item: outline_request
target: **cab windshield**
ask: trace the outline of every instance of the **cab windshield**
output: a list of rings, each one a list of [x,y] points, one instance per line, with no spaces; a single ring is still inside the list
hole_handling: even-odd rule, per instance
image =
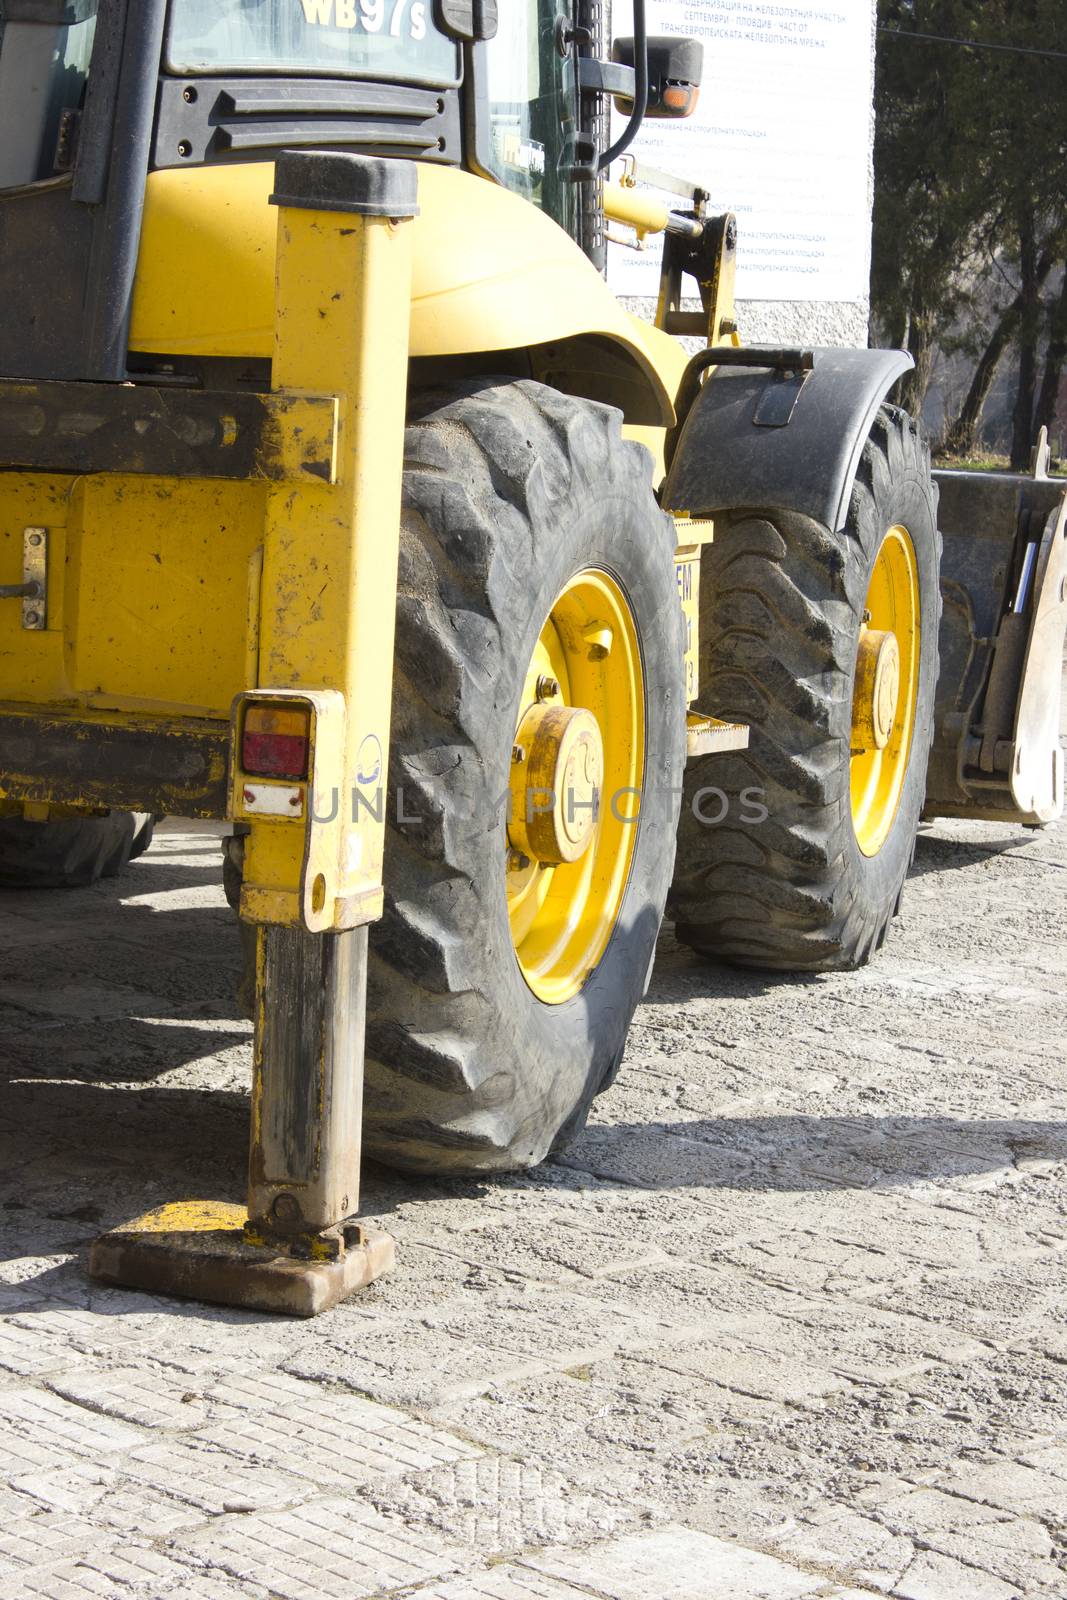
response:
[[[459,82],[458,45],[433,27],[432,0],[171,0],[166,64],[170,70],[181,74],[246,73],[307,74],[360,77],[447,86]]]

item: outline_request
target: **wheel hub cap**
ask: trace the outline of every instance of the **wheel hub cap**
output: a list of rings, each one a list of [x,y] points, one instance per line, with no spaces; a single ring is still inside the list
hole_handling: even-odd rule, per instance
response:
[[[597,719],[589,710],[553,704],[539,704],[530,708],[520,723],[512,761],[511,816],[508,829],[509,843],[519,854],[541,864],[574,863],[585,853],[595,834],[604,774],[603,740]]]
[[[636,825],[645,771],[645,688],[641,647],[631,603],[618,581],[605,570],[589,567],[576,572],[558,592],[532,648],[516,704],[513,739],[507,771],[509,817],[499,821],[511,939],[522,976],[539,1001],[552,1006],[572,1000],[591,979],[618,925],[639,830]]]
[[[901,675],[900,652],[896,636],[892,631],[869,629],[861,637],[858,648],[853,713],[853,748],[861,751],[886,748],[896,717]]]

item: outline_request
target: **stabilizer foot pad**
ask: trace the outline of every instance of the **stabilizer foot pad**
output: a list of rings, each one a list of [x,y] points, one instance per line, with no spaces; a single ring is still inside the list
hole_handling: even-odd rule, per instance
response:
[[[307,1260],[284,1254],[274,1246],[249,1244],[243,1231],[247,1215],[245,1207],[221,1202],[187,1201],[167,1204],[95,1239],[90,1252],[89,1273],[107,1283],[159,1293],[301,1317],[315,1316],[389,1271],[395,1262],[394,1240],[385,1232],[368,1230],[363,1243],[348,1247],[340,1260]]]

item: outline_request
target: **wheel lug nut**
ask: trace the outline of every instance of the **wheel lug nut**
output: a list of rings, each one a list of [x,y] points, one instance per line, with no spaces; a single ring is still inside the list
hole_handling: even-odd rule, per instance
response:
[[[512,848],[508,850],[507,861],[507,871],[521,872],[526,870],[530,865],[530,858],[521,852]]]
[[[559,693],[559,683],[555,678],[549,675],[541,675],[538,679],[536,689],[537,698],[542,701],[553,698]]]

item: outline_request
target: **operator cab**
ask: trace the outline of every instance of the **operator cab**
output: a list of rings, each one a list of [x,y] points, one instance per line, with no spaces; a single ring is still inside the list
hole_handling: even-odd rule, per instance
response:
[[[600,172],[632,137],[644,114],[678,114],[664,93],[679,42],[645,39],[642,0],[636,0],[637,40],[616,41],[615,61],[604,59],[600,0],[439,0],[0,0],[0,299],[7,308],[0,332],[0,370],[35,378],[125,378],[126,336],[148,174],[155,170],[241,162],[270,162],[284,149],[332,149],[461,166],[512,190],[551,216],[603,270],[604,243]],[[610,97],[630,109],[626,134],[607,150]],[[47,327],[39,315],[40,262],[55,278]]]

